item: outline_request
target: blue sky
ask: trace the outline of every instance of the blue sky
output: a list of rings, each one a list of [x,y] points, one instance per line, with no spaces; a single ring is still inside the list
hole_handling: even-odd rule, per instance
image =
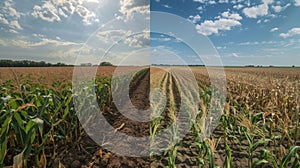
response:
[[[174,14],[190,20],[194,25],[198,33],[205,35],[211,40],[220,55],[224,65],[246,65],[250,64],[259,65],[300,65],[300,20],[298,16],[300,16],[300,0],[294,0],[287,1],[265,0],[214,0],[153,0],[151,3],[151,11],[161,11]],[[163,47],[159,42],[151,41],[152,47],[158,46]],[[167,48],[172,47],[174,44],[166,44]],[[178,47],[174,47],[173,50],[175,53]]]
[[[187,37],[199,34],[207,36],[211,41],[220,55],[224,65],[246,65],[250,64],[259,65],[300,65],[300,0],[279,1],[273,0],[177,0],[61,0],[38,1],[29,0],[25,3],[21,0],[2,0],[0,4],[0,59],[27,59],[39,61],[73,63],[88,62],[110,61],[116,64],[123,62],[139,64],[160,63],[176,63],[174,55],[178,55],[184,61],[189,64],[201,64],[201,60],[185,42],[169,34],[151,33],[150,11],[159,11],[171,13],[189,20],[194,31],[188,31],[179,26],[174,28],[187,33]]]

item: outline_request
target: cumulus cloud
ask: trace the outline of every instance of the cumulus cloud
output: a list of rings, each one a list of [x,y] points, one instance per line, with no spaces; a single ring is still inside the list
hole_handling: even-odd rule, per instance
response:
[[[276,27],[272,28],[270,31],[270,32],[274,32],[278,30],[280,30]]]
[[[146,46],[150,44],[150,31],[145,29],[141,33],[135,34],[131,33],[133,32],[129,30],[117,29],[119,30],[111,30],[101,31],[96,34],[99,40],[105,43],[113,43],[122,42],[130,47],[140,48]]]
[[[1,14],[0,15],[0,23],[7,25],[9,25],[9,21]]]
[[[217,4],[217,2],[213,0],[209,0],[211,1],[208,1],[208,4],[212,5]]]
[[[18,32],[17,31],[13,29],[9,29],[10,34],[11,33],[18,34]]]
[[[236,9],[240,9],[244,7],[244,5],[240,4],[236,4],[238,5],[234,5],[233,8]]]
[[[141,47],[149,46],[150,44],[150,34],[149,30],[144,30],[142,33],[131,36],[130,36],[124,40],[124,43],[131,47],[138,48],[143,48]]]
[[[295,6],[300,6],[300,0],[295,0]]]
[[[272,7],[274,11],[278,13],[285,10],[285,9],[291,5],[289,2],[287,5],[283,6],[277,5],[273,5]]]
[[[4,2],[2,7],[0,7],[0,23],[4,24],[5,25],[9,28],[8,32],[15,33],[17,33],[17,30],[23,30],[23,29],[19,23],[19,20],[22,14],[23,13],[18,12],[14,7],[14,5],[13,1],[9,1],[9,0]]]
[[[150,12],[150,4],[149,0],[121,0],[120,3],[120,9],[119,11],[126,16],[126,20],[129,20],[133,18],[134,17],[134,13],[147,14],[151,13]]]
[[[200,21],[201,17],[198,13],[197,15],[193,16],[191,16],[193,15],[189,16],[189,20],[190,20],[194,23],[196,23]]]
[[[123,38],[128,36],[132,34],[132,32],[131,31],[121,30],[123,29],[119,29],[117,30],[111,30],[101,31],[96,34],[96,35],[100,41],[104,42],[105,43],[117,42],[121,40]]]
[[[242,17],[237,13],[231,13],[227,11],[228,12],[224,12],[220,15],[222,15],[222,17],[229,19],[238,20],[242,20]]]
[[[252,18],[257,18],[259,16],[264,16],[268,14],[268,9],[269,9],[267,4],[260,4],[262,5],[254,6],[249,8],[245,8],[244,7],[243,12],[247,17]]]
[[[41,6],[35,5],[33,9],[34,10],[31,14],[35,17],[49,22],[60,21],[62,17],[66,18],[76,13],[81,19],[82,17],[82,21],[85,25],[89,25],[95,22],[99,22],[99,20],[94,12],[93,12],[86,8],[83,4],[84,1],[78,0],[71,0],[67,1],[61,0],[54,0],[50,1],[45,1]]]
[[[251,18],[256,18],[260,16],[264,16],[268,14],[269,6],[271,4],[275,1],[273,0],[262,0],[263,3],[259,5],[246,8],[243,9],[243,13],[248,17]]]
[[[296,35],[300,35],[300,28],[294,28],[290,29],[287,33],[282,33],[281,32],[280,37],[286,38],[291,37]]]
[[[17,12],[16,9],[13,8],[13,4],[12,1],[6,1],[5,0],[3,9],[4,11],[7,15],[16,19],[19,19],[21,15],[21,13]]]
[[[230,19],[220,18],[222,19],[214,20],[216,21],[208,20],[205,21],[199,25],[196,25],[196,28],[200,34],[206,35],[208,36],[214,34],[218,34],[220,30],[230,30],[233,28],[231,27],[240,26],[241,24],[240,22],[236,20]]]
[[[203,9],[202,5],[201,7],[200,5],[197,9],[197,10],[202,11]]]
[[[215,34],[219,34],[219,31],[230,30],[234,27],[236,26],[240,26],[242,24],[238,21],[242,19],[242,18],[239,14],[233,13],[234,14],[227,12],[223,12],[221,16],[217,17],[217,20],[211,21],[213,20],[207,20],[200,24],[196,25],[196,30],[197,28],[198,33],[209,36],[210,35]]]
[[[228,3],[230,1],[228,0],[220,0],[217,2],[222,3]]]
[[[33,9],[35,10],[32,12],[32,16],[34,16],[36,18],[41,18],[43,20],[50,22],[56,21],[60,21],[61,20],[59,16],[57,14],[57,10],[55,6],[49,1],[47,1],[41,6],[39,6],[35,5]]]
[[[96,16],[95,13],[91,12],[86,8],[82,6],[78,6],[76,10],[76,11],[81,18],[83,19],[83,23],[87,25],[88,25],[92,24],[93,20],[95,22],[99,22],[99,19],[92,19],[97,17]]]
[[[23,29],[19,24],[17,20],[14,20],[10,22],[10,27],[14,29],[17,29],[22,30]]]

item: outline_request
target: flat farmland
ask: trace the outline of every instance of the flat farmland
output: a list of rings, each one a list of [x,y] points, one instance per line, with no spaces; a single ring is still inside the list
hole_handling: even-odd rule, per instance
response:
[[[226,82],[226,96],[221,110],[217,111],[220,117],[215,117],[210,110],[214,105],[212,94],[217,88],[211,84],[207,70],[203,67],[190,67],[191,71],[186,71],[184,67],[97,67],[80,67],[76,71],[82,79],[94,76],[93,72],[97,73],[93,86],[99,108],[108,122],[115,130],[107,133],[107,141],[102,142],[108,146],[95,143],[93,138],[88,135],[89,130],[85,130],[77,118],[74,102],[78,101],[76,95],[72,91],[72,80],[74,67],[28,68],[0,68],[0,117],[1,131],[0,140],[1,146],[0,167],[8,166],[35,167],[200,167],[291,167],[296,168],[300,167],[300,131],[299,127],[300,85],[300,68],[225,68]],[[120,132],[132,137],[149,137],[151,146],[155,152],[158,143],[155,137],[170,128],[171,134],[163,140],[173,145],[164,149],[162,153],[153,152],[150,156],[140,157],[130,157],[115,153],[107,149],[111,143],[115,148],[126,149],[130,152],[137,144],[129,145],[121,143],[122,139],[114,139],[114,133]],[[125,86],[124,82],[128,84],[129,100],[121,98],[117,99],[113,97],[113,93],[118,93]],[[181,131],[177,121],[181,119],[188,122],[191,127],[181,139],[179,135]],[[128,115],[138,118],[142,116],[150,116],[151,120],[147,122],[141,122],[125,117],[120,111],[128,111]],[[213,120],[216,126],[208,136],[203,138],[208,126]],[[118,74],[117,83],[112,83],[112,78],[114,74]],[[145,110],[150,109],[149,113],[138,113],[136,109]],[[218,73],[222,75],[222,69],[216,69],[215,73],[218,80]],[[194,81],[198,88],[192,90]],[[122,104],[124,109],[120,110],[118,104]],[[88,128],[98,128],[97,124]],[[182,117],[180,113],[187,114]]]

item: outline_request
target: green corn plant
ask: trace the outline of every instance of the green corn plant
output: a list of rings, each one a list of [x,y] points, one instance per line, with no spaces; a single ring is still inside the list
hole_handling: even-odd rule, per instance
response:
[[[253,163],[253,167],[258,167],[268,163],[272,164],[272,167],[277,168],[278,168],[277,160],[276,157],[272,151],[268,150],[265,148],[264,148],[260,151],[260,155],[258,160],[257,160]]]
[[[168,159],[168,167],[171,168],[176,168],[176,164],[175,162],[177,153],[178,147],[179,146],[175,145],[169,150],[168,154],[169,152]]]
[[[292,164],[293,166],[291,167],[296,168],[300,166],[299,154],[296,152],[300,150],[300,146],[291,146],[287,155],[282,159],[280,164],[280,168],[284,168],[288,166],[289,163],[292,159],[294,155],[294,163]]]
[[[228,144],[226,142],[225,146],[226,150],[225,162],[224,167],[227,168],[231,168],[232,166],[232,153],[230,148]]]
[[[209,168],[213,168],[215,167],[214,156],[214,151],[215,145],[214,140],[208,139],[207,139],[206,143],[205,140],[203,144],[207,152],[207,155],[209,163]]]
[[[249,159],[248,166],[251,167],[252,167],[253,161],[253,154],[256,149],[261,145],[265,145],[268,141],[272,141],[269,139],[262,139],[255,141],[254,142],[254,137],[252,136],[251,135],[248,131],[244,131],[244,135],[246,138],[248,142],[248,144],[249,146],[247,151]]]
[[[205,159],[204,159],[206,156],[206,152],[207,154],[205,147],[204,143],[203,145],[204,142],[203,141],[201,142],[197,141],[194,143],[197,147],[198,151],[198,167],[200,168],[204,167],[205,163]]]

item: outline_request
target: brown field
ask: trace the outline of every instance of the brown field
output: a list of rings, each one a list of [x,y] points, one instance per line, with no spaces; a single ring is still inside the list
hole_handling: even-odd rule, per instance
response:
[[[192,128],[184,138],[170,150],[161,155],[154,155],[150,157],[126,157],[113,153],[98,145],[89,138],[78,122],[74,111],[64,114],[66,110],[73,106],[67,98],[72,99],[73,95],[70,91],[74,67],[53,67],[49,68],[0,68],[0,83],[2,88],[0,96],[3,100],[11,93],[11,102],[0,103],[0,122],[4,122],[9,115],[8,110],[24,112],[41,113],[41,117],[50,114],[51,121],[45,118],[45,122],[52,124],[53,130],[44,122],[44,135],[46,140],[37,156],[34,160],[34,154],[30,155],[21,163],[30,167],[40,165],[51,167],[63,166],[68,167],[183,167],[282,167],[291,167],[296,168],[300,167],[300,132],[299,125],[300,119],[299,115],[300,97],[300,68],[225,68],[227,93],[225,105],[220,121],[210,137],[203,141],[198,140],[204,128],[201,118],[205,118],[208,113],[207,109],[210,107],[210,83],[207,70],[202,67],[190,67],[198,83],[201,101],[197,103],[199,107],[196,121]],[[150,122],[140,123],[127,118],[120,113],[112,100],[109,80],[117,67],[98,67],[97,74],[100,80],[96,82],[100,90],[99,106],[108,122],[116,129],[131,136],[139,137],[148,135],[150,130],[150,138],[160,131],[169,127],[176,119],[180,106],[180,92],[174,77],[168,72],[170,68],[161,69],[155,68],[143,72],[131,81],[129,93],[131,102],[137,109],[146,109],[150,107],[149,96],[150,89],[159,88],[166,93],[166,107],[161,114],[162,118],[156,119]],[[6,153],[2,166],[0,153],[0,167],[15,164],[13,158],[25,147],[19,143],[13,127],[6,132],[1,128],[4,137],[8,137],[7,141],[1,139],[1,144],[5,144],[11,148],[3,149]],[[44,111],[35,112],[35,109],[40,109],[43,98],[31,100],[31,95],[44,96],[48,94],[56,95],[63,102],[59,105],[49,104]],[[96,67],[81,67],[85,70],[81,77],[91,76]],[[44,94],[29,85],[35,84],[51,90],[51,94],[45,89]],[[119,72],[125,74],[138,69],[131,67],[123,67]],[[35,146],[41,143],[41,139],[37,138],[31,145]],[[30,119],[23,116],[24,124],[29,123]],[[23,85],[28,88],[28,92],[21,89]],[[57,131],[63,128],[70,131],[65,132]],[[68,85],[52,85],[57,82]],[[14,100],[18,103],[17,111],[15,105]],[[171,67],[175,70],[181,70],[177,67]],[[118,142],[109,142],[118,146]],[[104,87],[106,93],[100,92]],[[10,79],[12,83],[5,83]],[[130,107],[127,111],[134,111]],[[103,102],[102,97],[107,97]],[[18,104],[21,98],[22,102]]]

